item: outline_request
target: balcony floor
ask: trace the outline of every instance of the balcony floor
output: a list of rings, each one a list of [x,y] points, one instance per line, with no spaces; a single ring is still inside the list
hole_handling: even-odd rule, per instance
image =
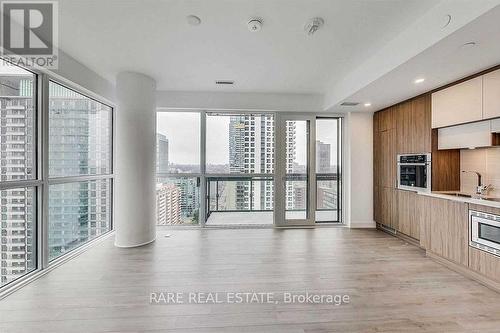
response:
[[[296,229],[173,229],[164,227],[158,229],[157,241],[143,247],[126,249],[116,248],[111,237],[0,301],[0,332],[92,333],[97,332],[205,333],[252,332],[281,333],[328,332],[444,332],[463,333],[467,332],[498,333],[500,322],[500,294],[442,266],[429,258],[418,248],[379,231],[338,228]],[[284,292],[311,292],[317,294],[350,295],[350,303],[339,306],[328,304],[226,304],[186,304],[150,305],[150,292],[201,292],[272,292],[280,300]]]
[[[260,212],[252,211],[250,212],[212,212],[206,223],[207,226],[241,226],[239,225],[248,226],[273,226],[273,211]],[[332,214],[334,215],[333,219],[336,219],[336,212],[332,211],[316,211],[316,217],[318,221],[327,221],[332,218]],[[287,218],[303,218],[304,212],[298,211],[289,211],[287,214]]]
[[[207,226],[230,226],[243,225],[258,226],[262,225],[267,226],[273,226],[273,211],[259,212],[251,211],[253,212],[212,212],[206,223]]]

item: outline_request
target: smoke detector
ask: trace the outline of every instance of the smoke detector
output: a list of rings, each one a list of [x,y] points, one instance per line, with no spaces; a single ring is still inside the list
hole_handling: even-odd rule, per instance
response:
[[[324,19],[319,17],[318,17],[311,19],[309,22],[308,21],[304,27],[305,32],[309,35],[312,35],[324,25]]]
[[[255,19],[251,19],[248,23],[248,29],[252,32],[257,32],[261,30],[263,25],[262,19],[258,18],[253,18]]]

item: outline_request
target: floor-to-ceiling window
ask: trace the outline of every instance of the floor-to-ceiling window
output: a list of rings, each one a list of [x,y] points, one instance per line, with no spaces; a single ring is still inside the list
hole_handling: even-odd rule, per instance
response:
[[[249,225],[273,225],[275,204],[276,113],[159,110],[157,118],[157,214],[158,225],[204,225],[208,226]],[[316,116],[312,115],[312,122],[288,121],[283,134],[286,155],[284,161],[287,172],[287,181],[284,185],[286,219],[305,219],[306,207],[312,209],[313,223],[341,223],[342,189],[341,163],[342,149],[342,118]],[[315,165],[315,183],[309,182],[307,176],[310,165]],[[315,201],[310,203],[310,195]]]
[[[65,254],[112,230],[113,151],[113,108],[99,101],[98,97],[87,97],[92,94],[68,82],[55,81],[48,73],[33,72],[0,59],[0,246],[0,294],[14,288],[29,275],[51,266],[53,259],[65,260]]]
[[[50,183],[48,194],[48,236],[49,260],[53,260],[63,254],[111,230],[112,134],[112,108],[53,81],[49,81],[49,179]]]
[[[157,184],[156,192],[157,220],[157,225],[198,225],[200,221],[200,199],[201,181],[200,176],[202,172],[200,159],[201,125],[200,112],[160,112],[157,116]]]
[[[21,68],[2,63],[0,67],[0,155],[1,159],[0,170],[0,202],[1,206],[0,219],[1,240],[0,247],[0,287],[12,282],[37,268],[37,258],[38,254],[36,241],[37,223],[37,196],[40,176],[37,172],[37,157],[36,153],[37,141],[37,97],[36,92],[37,78],[35,74]]]

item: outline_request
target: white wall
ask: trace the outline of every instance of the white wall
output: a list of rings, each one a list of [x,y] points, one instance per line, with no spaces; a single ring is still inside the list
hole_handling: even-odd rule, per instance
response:
[[[180,108],[210,110],[245,110],[278,111],[316,112],[322,111],[323,95],[305,94],[265,93],[242,93],[220,92],[187,92],[165,91],[157,91],[157,108]]]
[[[109,82],[101,76],[65,53],[59,49],[59,64],[57,70],[52,70],[51,73],[58,77],[76,84],[82,87],[82,88],[102,97],[113,103],[116,103],[115,88],[114,82]]]
[[[345,128],[345,171],[345,207],[346,211],[345,215],[346,223],[352,228],[373,228],[376,226],[373,218],[373,113],[352,112],[347,114]]]

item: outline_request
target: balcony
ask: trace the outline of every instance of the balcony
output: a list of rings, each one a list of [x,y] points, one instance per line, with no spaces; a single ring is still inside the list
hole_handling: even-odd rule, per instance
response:
[[[273,226],[274,181],[272,177],[233,176],[229,177],[207,177],[207,211],[206,226]],[[318,175],[316,180],[317,196],[318,203],[315,215],[316,222],[325,222],[336,223],[340,222],[339,215],[339,198],[340,186],[338,182],[339,177],[335,173],[325,175]],[[305,181],[301,182],[296,181],[288,184],[287,207],[286,215],[287,219],[300,219],[305,217],[305,204],[304,191]]]

